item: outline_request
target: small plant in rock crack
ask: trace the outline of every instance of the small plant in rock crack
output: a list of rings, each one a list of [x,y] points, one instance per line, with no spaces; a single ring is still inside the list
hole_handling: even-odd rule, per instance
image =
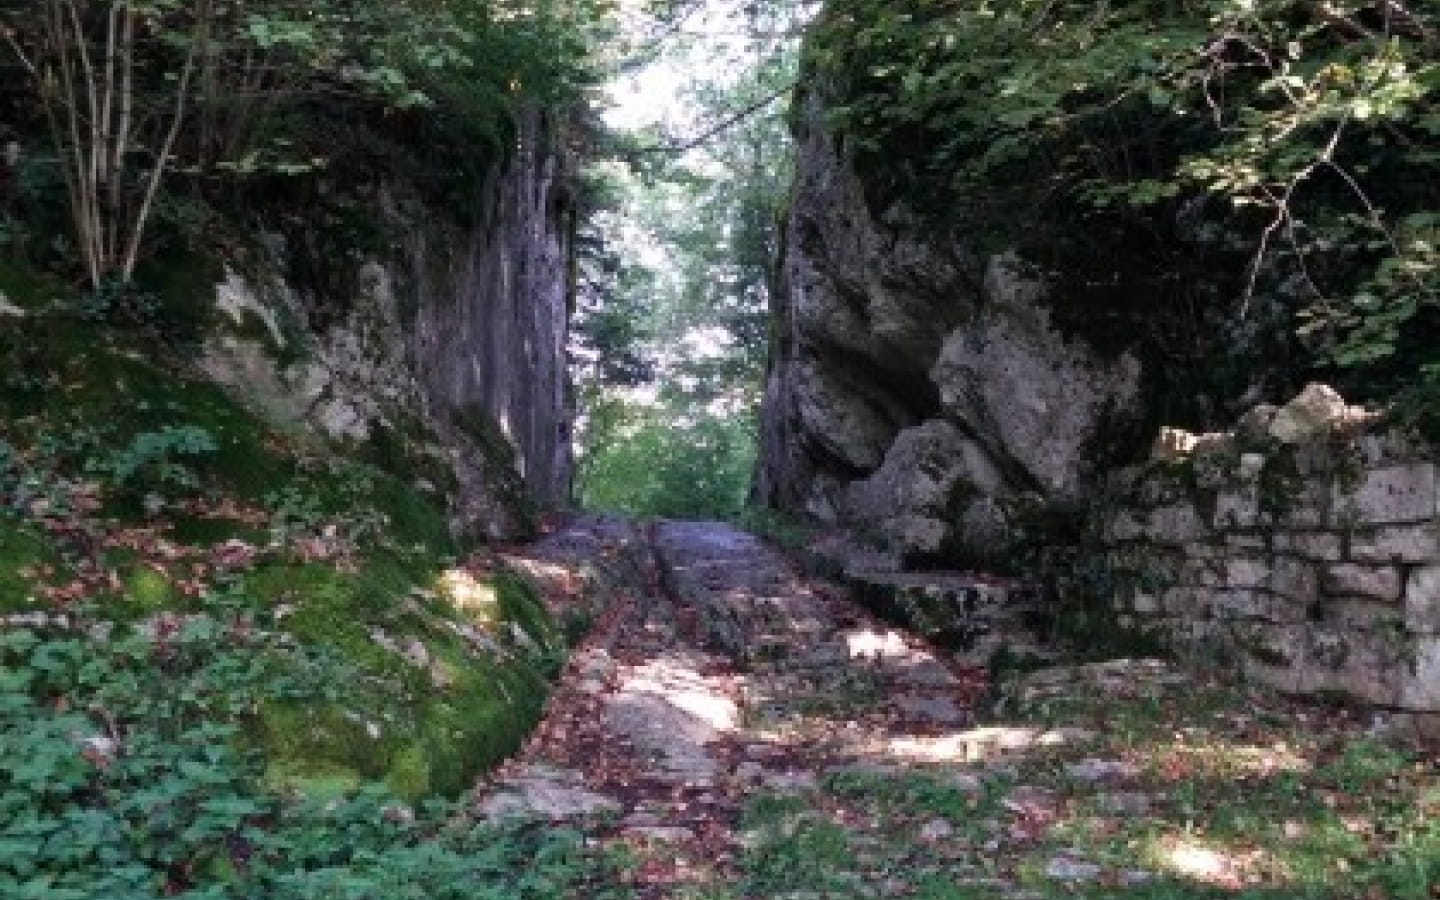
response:
[[[187,462],[215,453],[218,448],[215,438],[207,429],[192,425],[176,425],[137,434],[123,447],[106,455],[91,459],[87,467],[92,473],[106,477],[121,491],[151,492],[161,495],[191,493],[200,487],[199,476]]]
[[[289,485],[279,490],[268,493],[264,498],[264,505],[270,514],[270,528],[273,536],[281,543],[291,538],[311,534],[321,529],[327,518],[322,503],[317,496],[293,485]]]

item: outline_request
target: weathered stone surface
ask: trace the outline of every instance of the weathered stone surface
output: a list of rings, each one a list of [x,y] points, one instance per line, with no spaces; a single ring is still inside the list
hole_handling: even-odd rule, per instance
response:
[[[1361,475],[1358,484],[1351,486],[1340,480],[1334,487],[1332,510],[1337,525],[1384,525],[1433,520],[1437,513],[1436,471],[1433,464],[1424,463],[1365,470]]]
[[[985,283],[991,300],[974,319],[950,335],[931,374],[946,412],[1004,458],[1018,463],[1048,496],[1074,496],[1086,472],[1083,449],[1095,436],[1103,414],[1109,409],[1125,409],[1133,402],[1138,389],[1139,365],[1129,357],[1107,364],[1086,347],[1067,340],[1049,325],[1047,314],[1037,301],[1043,292],[1039,284],[1024,281],[1014,270],[1017,262],[1005,257],[992,258]]]
[[[1426,635],[1416,641],[1413,655],[1412,674],[1405,681],[1401,692],[1400,705],[1406,709],[1440,712],[1440,636]]]
[[[1223,589],[1259,589],[1268,586],[1271,573],[1270,562],[1261,558],[1230,557],[1220,550],[1191,560],[1181,571],[1180,580],[1183,585]],[[1206,546],[1206,550],[1217,549]]]
[[[1253,482],[1220,491],[1216,498],[1213,526],[1218,529],[1247,529],[1255,527],[1258,523],[1260,511],[1260,495],[1258,486]]]
[[[1116,542],[1132,541],[1143,536],[1145,532],[1145,526],[1137,514],[1128,509],[1117,510],[1106,519],[1103,535],[1107,541]]]
[[[1405,625],[1411,632],[1429,635],[1440,635],[1440,567],[1429,566],[1415,569],[1409,574],[1405,590]]]
[[[1333,691],[1382,705],[1429,703],[1425,641],[1440,633],[1440,532],[1434,452],[1396,436],[1363,433],[1377,418],[1365,409],[1349,406],[1329,389],[1313,385],[1283,410],[1259,409],[1234,431],[1207,435],[1167,432],[1161,450],[1179,458],[1129,471],[1106,482],[1112,500],[1095,524],[1114,570],[1133,578],[1166,559],[1164,588],[1155,593],[1131,587],[1115,592],[1116,617],[1157,634],[1180,650],[1236,652],[1257,678],[1295,692]],[[1208,519],[1194,519],[1186,510],[1213,512]]]
[[[1192,504],[1182,503],[1162,507],[1152,510],[1147,514],[1143,526],[1143,534],[1147,538],[1158,543],[1177,545],[1195,541],[1205,536],[1207,530],[1197,510]]]
[[[1014,540],[1016,528],[1010,512],[1019,503],[1068,503],[1082,499],[1094,478],[1105,435],[1136,413],[1140,367],[1130,353],[1103,355],[1052,325],[1043,286],[1023,262],[1007,254],[981,254],[977,242],[923,228],[903,206],[873,207],[845,149],[827,126],[822,98],[807,96],[798,114],[799,166],[786,232],[786,252],[773,302],[777,333],[766,382],[755,494],[765,504],[886,536],[887,542],[924,557],[945,546],[949,564],[985,559]],[[951,426],[969,442],[964,465],[953,461],[926,478],[967,485],[942,516],[897,500],[885,487],[895,485],[913,428]],[[944,473],[964,470],[963,480]]]
[[[859,525],[877,526],[891,548],[904,553],[935,553],[951,533],[955,518],[954,499],[958,490],[974,498],[999,489],[1002,478],[983,449],[951,423],[934,421],[903,431],[888,452],[880,469],[868,478],[847,488],[840,505],[843,520]]]
[[[1211,614],[1218,619],[1226,621],[1256,620],[1279,623],[1302,623],[1307,617],[1306,607],[1279,596],[1258,590],[1226,590],[1213,593],[1207,598],[1206,605]]]
[[[1269,584],[1269,588],[1276,594],[1294,602],[1303,604],[1315,600],[1319,593],[1319,575],[1317,567],[1311,562],[1294,557],[1278,556],[1273,561]]]
[[[613,799],[586,788],[579,773],[545,766],[529,766],[508,778],[478,804],[476,811],[480,817],[493,821],[514,818],[537,818],[547,820],[573,819],[617,811],[621,806]]]
[[[555,150],[538,110],[520,115],[510,160],[494,168],[461,225],[414,199],[398,184],[374,198],[371,213],[398,236],[394,247],[363,261],[312,260],[304,237],[270,235],[261,258],[242,274],[229,269],[215,294],[222,329],[207,343],[200,364],[207,374],[249,400],[262,413],[288,427],[304,426],[338,441],[359,442],[382,436],[397,446],[433,441],[424,451],[450,467],[456,482],[450,518],[457,531],[494,540],[531,534],[527,500],[546,507],[569,502],[571,481],[570,400],[567,342],[571,300],[571,240],[566,155]],[[307,267],[344,272],[336,280],[350,295],[333,296],[341,287],[290,284],[277,274]],[[281,364],[298,353],[300,362]]]
[[[1358,562],[1377,563],[1391,562],[1400,563],[1427,563],[1440,562],[1440,521],[1416,525],[1378,528],[1357,534],[1350,540],[1350,558]]]
[[[1382,637],[1327,623],[1279,624],[1254,622],[1246,624],[1238,639],[1246,652],[1246,671],[1258,680],[1284,690],[1300,693],[1331,692],[1347,694],[1367,702],[1389,706],[1401,703],[1403,686],[1409,677],[1403,651]]]
[[[1331,491],[1328,484],[1319,480],[1306,480],[1298,484],[1288,485],[1285,493],[1275,501],[1270,525],[1288,529],[1312,530],[1327,528],[1331,501]]]
[[[1278,553],[1286,553],[1312,560],[1325,561],[1339,561],[1342,556],[1342,541],[1340,535],[1324,532],[1279,532],[1272,535],[1271,540],[1272,549]]]
[[[1369,566],[1353,564],[1327,565],[1322,571],[1321,586],[1325,594],[1362,597],[1388,601],[1400,598],[1402,581],[1400,572],[1395,566]]]
[[[832,371],[818,360],[809,360],[797,367],[794,393],[795,414],[804,430],[820,452],[857,470],[874,470],[880,466],[899,428],[892,414],[887,414],[880,403],[867,397],[863,389],[853,386],[846,374]]]

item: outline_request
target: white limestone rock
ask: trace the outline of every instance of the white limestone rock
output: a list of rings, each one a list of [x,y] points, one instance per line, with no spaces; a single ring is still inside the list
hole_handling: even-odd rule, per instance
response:
[[[1080,489],[1086,474],[1085,451],[1109,411],[1128,409],[1138,398],[1140,364],[1129,354],[1108,362],[1083,344],[1067,339],[1050,325],[1048,313],[1037,301],[1042,289],[1016,273],[1016,260],[1008,256],[992,258],[987,275],[987,291],[991,300],[971,322],[955,330],[947,340],[931,373],[945,411],[1000,455],[1019,464],[1049,496],[1074,496]]]
[[[1277,411],[1268,428],[1268,435],[1283,444],[1296,445],[1312,441],[1342,427],[1364,423],[1372,415],[1361,407],[1351,407],[1338,392],[1325,384],[1311,383],[1296,397]]]

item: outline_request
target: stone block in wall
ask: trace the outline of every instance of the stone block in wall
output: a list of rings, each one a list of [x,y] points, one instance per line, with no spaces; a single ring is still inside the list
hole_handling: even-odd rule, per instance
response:
[[[1301,693],[1334,692],[1346,694],[1370,703],[1393,706],[1400,702],[1411,676],[1409,648],[1397,645],[1392,636],[1356,630],[1341,623],[1321,623],[1279,624],[1255,621],[1235,625],[1233,632],[1246,672],[1257,680],[1282,690]]]
[[[1321,587],[1324,593],[1333,596],[1353,596],[1385,601],[1396,601],[1401,597],[1402,583],[1401,572],[1397,567],[1390,565],[1365,565],[1349,563],[1328,565],[1322,570]]]
[[[1377,563],[1440,563],[1440,523],[1432,522],[1406,526],[1394,526],[1368,530],[1353,537],[1350,542],[1350,559],[1358,562]]]
[[[1417,638],[1413,648],[1410,672],[1402,686],[1399,706],[1408,710],[1432,712],[1440,711],[1440,637],[1428,635]]]
[[[1232,557],[1221,553],[1212,558],[1193,559],[1187,563],[1180,573],[1181,584],[1220,589],[1234,589],[1249,590],[1265,588],[1270,583],[1271,567],[1267,559],[1256,557]]]
[[[1317,606],[1318,616],[1313,616],[1312,620],[1324,623],[1328,627],[1349,634],[1364,635],[1386,641],[1397,647],[1411,640],[1411,635],[1405,634],[1403,612],[1397,605],[1377,600],[1355,597],[1342,598],[1331,598]]]
[[[1437,513],[1436,467],[1428,462],[1364,470],[1357,484],[1352,485],[1340,480],[1333,485],[1332,509],[1336,524],[1384,525],[1423,521],[1435,518]]]
[[[1215,509],[1212,521],[1213,527],[1223,530],[1240,529],[1251,529],[1258,525],[1260,514],[1260,492],[1258,483],[1251,483],[1223,488],[1216,495]]]
[[[1434,456],[1434,448],[1400,431],[1393,430],[1385,432],[1362,434],[1357,440],[1355,446],[1366,465],[1374,467],[1385,463],[1426,461]]]
[[[1281,555],[1273,559],[1269,588],[1277,595],[1297,604],[1307,604],[1314,601],[1319,595],[1320,578],[1317,566],[1311,561],[1295,557]]]
[[[1219,620],[1195,617],[1193,613],[1186,613],[1170,620],[1166,629],[1178,649],[1193,648],[1201,648],[1228,643],[1231,637],[1229,624]]]
[[[1440,635],[1440,566],[1429,566],[1415,569],[1409,573],[1405,593],[1405,626],[1410,632],[1426,635]]]
[[[1143,536],[1145,532],[1144,523],[1133,513],[1127,510],[1119,510],[1107,518],[1104,525],[1103,534],[1104,540],[1108,542],[1125,542],[1137,540]]]
[[[1284,598],[1263,590],[1221,590],[1212,592],[1206,602],[1213,617],[1223,621],[1256,621],[1299,624],[1307,619],[1308,611],[1305,605],[1292,602]]]
[[[1197,620],[1208,613],[1209,599],[1212,592],[1208,589],[1191,587],[1172,587],[1161,592],[1161,606],[1165,613],[1182,621]]]
[[[1270,418],[1268,433],[1271,438],[1282,443],[1297,445],[1310,443],[1348,422],[1352,416],[1352,409],[1334,389],[1322,384],[1311,383],[1297,396],[1275,412]]]
[[[1222,544],[1203,543],[1197,542],[1185,545],[1180,549],[1186,559],[1197,565],[1206,565],[1214,569],[1218,564],[1216,561],[1226,558],[1230,554],[1226,546]],[[1207,580],[1201,583],[1213,583]]]
[[[1255,534],[1231,534],[1225,536],[1223,548],[1224,552],[1231,555],[1252,555],[1264,553],[1269,550],[1269,544],[1266,536]]]
[[[1271,547],[1276,553],[1290,554],[1311,560],[1326,561],[1340,561],[1343,553],[1342,541],[1339,535],[1327,532],[1279,532],[1271,536]]]
[[[1263,668],[1271,677],[1264,679],[1268,684],[1286,689],[1298,689],[1291,685],[1299,682],[1298,668],[1304,659],[1305,633],[1303,627],[1289,623],[1257,621],[1230,623],[1227,636],[1233,649],[1237,651],[1247,672],[1257,665]]]
[[[1144,536],[1158,543],[1174,545],[1186,544],[1204,538],[1208,531],[1193,504],[1181,502],[1160,507],[1150,511],[1144,524]]]

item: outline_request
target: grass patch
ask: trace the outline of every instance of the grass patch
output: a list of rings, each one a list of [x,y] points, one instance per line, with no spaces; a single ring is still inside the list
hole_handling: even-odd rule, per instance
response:
[[[1153,671],[1097,683],[1082,677],[1037,680],[1044,690],[1017,690],[1000,723],[1018,733],[1075,735],[1059,743],[1042,742],[970,763],[918,763],[883,758],[830,772],[816,792],[756,798],[746,816],[747,844],[740,865],[749,897],[808,890],[821,897],[905,896],[941,900],[1004,897],[1182,900],[1234,897],[1269,900],[1340,897],[1431,900],[1440,889],[1440,758],[1432,749],[1370,735],[1368,715],[1336,706],[1297,701],[1254,687],[1199,675],[1183,679]]]

